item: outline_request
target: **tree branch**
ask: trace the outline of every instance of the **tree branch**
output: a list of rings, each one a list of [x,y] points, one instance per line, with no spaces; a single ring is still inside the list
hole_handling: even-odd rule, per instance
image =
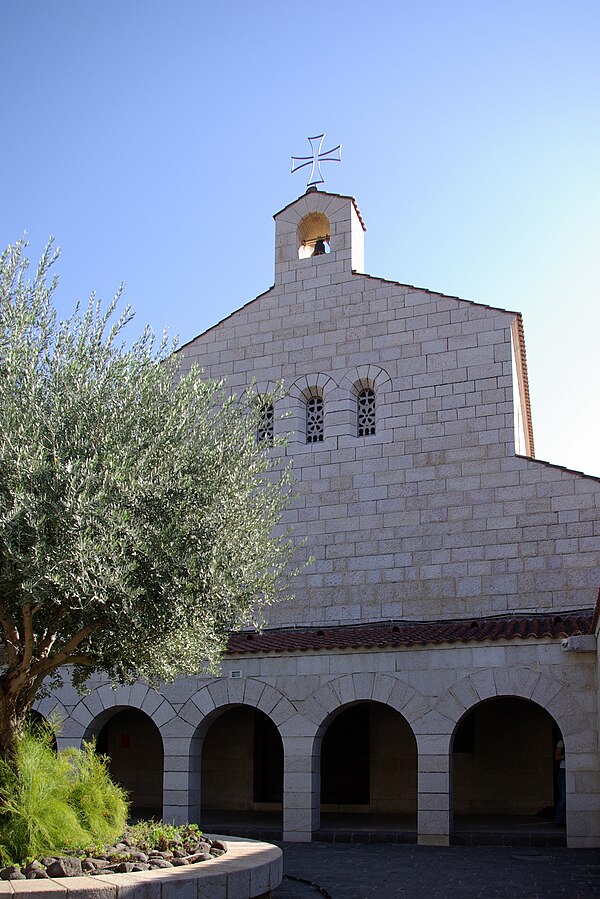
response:
[[[0,621],[4,634],[5,646],[5,650],[8,658],[9,666],[16,665],[18,660],[18,647],[20,642],[18,630],[14,621],[8,614],[5,606],[0,605]]]
[[[69,665],[83,666],[86,667],[95,667],[98,662],[88,655],[82,654],[80,655],[74,655],[69,658]]]
[[[60,651],[46,661],[45,664],[41,659],[36,665],[32,666],[32,673],[36,676],[42,673],[47,673],[54,669],[70,662],[71,656],[80,644],[96,629],[97,625],[84,627],[66,643]]]
[[[33,617],[31,604],[29,602],[22,604],[23,628],[22,664],[24,669],[29,668],[33,655],[34,644],[33,637]]]

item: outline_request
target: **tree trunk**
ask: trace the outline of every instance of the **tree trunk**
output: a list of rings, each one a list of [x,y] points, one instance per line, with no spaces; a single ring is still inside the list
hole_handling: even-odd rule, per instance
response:
[[[28,713],[32,706],[36,696],[39,685],[36,679],[14,670],[9,670],[0,677],[0,757],[10,764],[14,761],[17,739],[25,724]]]

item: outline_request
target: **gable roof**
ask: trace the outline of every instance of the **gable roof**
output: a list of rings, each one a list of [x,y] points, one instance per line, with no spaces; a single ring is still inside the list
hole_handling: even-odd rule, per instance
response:
[[[320,195],[344,200],[348,200],[352,202],[354,208],[363,230],[366,231],[366,225],[359,209],[355,197],[348,195],[343,195],[336,193],[331,193],[327,191],[318,191],[317,188],[309,188],[306,192],[289,203],[273,215],[274,220],[281,214],[290,208],[296,203],[308,194],[317,193]]]

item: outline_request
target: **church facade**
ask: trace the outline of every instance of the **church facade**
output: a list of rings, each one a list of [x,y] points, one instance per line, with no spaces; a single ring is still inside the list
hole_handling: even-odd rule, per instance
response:
[[[94,734],[136,791],[140,807],[160,808],[165,819],[202,821],[212,812],[279,814],[284,840],[310,840],[329,817],[355,814],[414,835],[421,844],[447,844],[460,829],[493,818],[509,821],[562,818],[559,781],[566,779],[566,844],[579,847],[600,846],[600,763],[596,601],[600,582],[600,479],[535,460],[521,315],[364,274],[364,224],[354,198],[312,189],[276,214],[275,285],[179,350],[184,368],[195,364],[239,393],[254,383],[260,395],[283,381],[287,395],[265,414],[259,440],[287,433],[287,444],[270,450],[292,463],[298,494],[283,523],[292,529],[300,561],[313,560],[294,582],[294,599],[269,608],[266,630],[233,635],[220,676],[181,680],[157,692],[142,684],[113,690],[104,683],[82,698],[66,688],[38,705],[44,715],[58,702],[63,720],[61,744],[74,745]],[[555,749],[562,739],[564,763]]]

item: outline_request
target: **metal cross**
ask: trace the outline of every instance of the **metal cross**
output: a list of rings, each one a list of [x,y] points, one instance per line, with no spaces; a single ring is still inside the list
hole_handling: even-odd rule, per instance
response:
[[[307,187],[313,187],[324,182],[320,168],[320,163],[327,161],[336,161],[341,162],[341,144],[327,151],[322,151],[321,149],[323,142],[324,134],[308,138],[312,152],[312,156],[302,157],[292,157],[292,173],[307,165],[311,164],[311,168],[310,177],[307,183]],[[315,165],[318,176],[319,177],[315,177]]]

